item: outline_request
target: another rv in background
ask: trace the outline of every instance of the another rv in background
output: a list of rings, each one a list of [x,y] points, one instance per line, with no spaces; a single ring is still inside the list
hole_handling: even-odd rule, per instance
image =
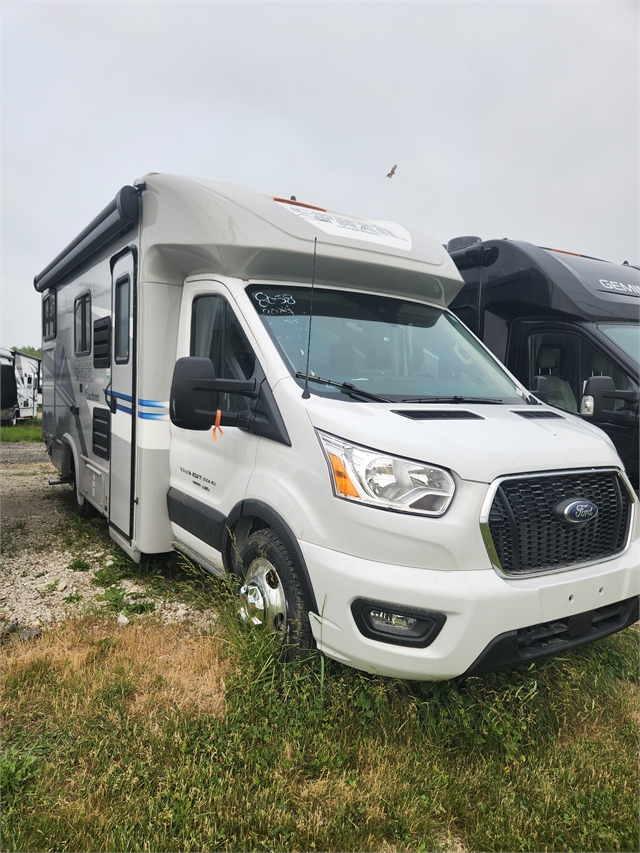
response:
[[[621,265],[569,252],[539,247],[525,242],[503,239],[482,241],[477,237],[462,237],[449,241],[446,247],[466,282],[449,307],[526,387],[548,403],[597,425],[610,436],[637,491],[639,483],[638,404],[640,377],[640,270],[626,263]]]
[[[16,350],[0,347],[1,385],[1,411],[0,416],[3,423],[15,425],[18,419],[37,417],[39,397],[41,389],[41,361],[36,357]]]

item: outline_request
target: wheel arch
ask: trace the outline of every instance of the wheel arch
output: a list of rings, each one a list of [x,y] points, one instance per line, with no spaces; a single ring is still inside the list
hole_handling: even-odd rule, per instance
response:
[[[255,500],[244,500],[236,505],[228,516],[222,535],[221,552],[225,569],[235,573],[237,566],[237,555],[250,535],[259,529],[270,528],[275,532],[286,547],[295,563],[307,611],[318,613],[316,598],[305,561],[297,538],[287,523],[277,512],[264,502]]]
[[[79,460],[79,455],[73,439],[69,433],[65,433],[62,437],[61,458],[61,474],[65,477],[70,476],[73,470],[75,470],[76,479],[80,475]]]

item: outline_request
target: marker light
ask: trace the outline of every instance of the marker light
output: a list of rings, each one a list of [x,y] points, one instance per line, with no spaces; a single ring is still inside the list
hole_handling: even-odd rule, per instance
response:
[[[455,485],[453,478],[446,470],[420,462],[404,459],[350,443],[331,435],[318,431],[318,435],[330,465],[334,493],[339,497],[387,509],[430,516],[440,516],[446,511],[454,495]]]

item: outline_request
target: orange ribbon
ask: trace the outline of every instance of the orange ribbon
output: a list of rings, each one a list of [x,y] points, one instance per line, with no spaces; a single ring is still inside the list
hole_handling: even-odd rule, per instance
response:
[[[219,431],[220,435],[224,434],[222,429],[220,426],[221,415],[221,411],[219,408],[216,413],[216,418],[215,423],[212,429],[212,441],[215,442],[217,441],[217,437],[216,432]]]

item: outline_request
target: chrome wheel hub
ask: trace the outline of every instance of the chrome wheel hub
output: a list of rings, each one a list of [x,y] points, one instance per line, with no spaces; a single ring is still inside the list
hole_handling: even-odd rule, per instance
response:
[[[240,589],[241,604],[240,615],[243,620],[257,626],[264,626],[268,629],[284,635],[286,628],[286,605],[284,593],[280,579],[272,563],[265,558],[260,557],[253,561],[246,572],[244,585]]]

